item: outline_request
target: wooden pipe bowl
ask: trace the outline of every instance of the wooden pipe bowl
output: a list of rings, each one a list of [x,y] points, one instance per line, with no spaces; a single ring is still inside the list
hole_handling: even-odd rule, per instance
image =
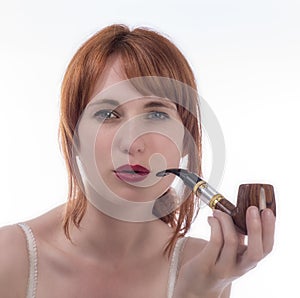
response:
[[[270,208],[276,217],[276,204],[274,190],[273,186],[269,184],[243,184],[239,186],[237,202],[236,208],[232,215],[234,221],[237,226],[239,231],[244,234],[247,234],[246,219],[246,214],[247,208],[251,206],[255,206],[261,211],[266,208]]]

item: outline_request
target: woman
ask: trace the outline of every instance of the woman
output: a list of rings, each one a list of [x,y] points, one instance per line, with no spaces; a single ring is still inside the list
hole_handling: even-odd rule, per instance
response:
[[[60,129],[60,140],[69,175],[69,194],[67,203],[39,217],[22,224],[2,228],[0,234],[0,297],[118,297],[207,297],[229,297],[232,281],[247,272],[272,250],[275,220],[272,210],[266,209],[260,215],[256,207],[250,207],[247,211],[248,246],[244,245],[241,237],[236,231],[230,217],[217,210],[208,220],[211,227],[211,237],[209,241],[184,236],[189,229],[198,205],[197,199],[180,184],[180,190],[174,191],[171,177],[157,178],[155,173],[168,167],[184,166],[191,171],[201,174],[201,137],[199,107],[194,76],[186,60],[176,47],[166,38],[150,30],[138,29],[131,31],[126,26],[114,25],[102,30],[89,39],[77,52],[70,63],[65,75],[62,87]]]

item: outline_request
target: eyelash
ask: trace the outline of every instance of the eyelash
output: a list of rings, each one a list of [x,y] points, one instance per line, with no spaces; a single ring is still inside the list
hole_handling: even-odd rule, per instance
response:
[[[109,120],[115,118],[119,117],[118,116],[117,114],[114,110],[106,109],[102,109],[104,110],[100,110],[95,113],[94,116],[96,118],[99,120]],[[114,116],[113,118],[110,116]]]
[[[167,113],[159,111],[152,111],[149,113],[149,117],[147,117],[148,119],[161,120],[165,120],[170,118],[170,117]],[[156,115],[156,116],[158,115],[159,117],[152,118],[152,116],[153,116]]]
[[[94,115],[94,117],[101,121],[115,119],[115,118],[119,118],[119,115],[113,110],[105,109],[97,111]],[[160,111],[151,111],[147,113],[146,119],[153,120],[162,120],[170,119],[170,117],[167,113]]]

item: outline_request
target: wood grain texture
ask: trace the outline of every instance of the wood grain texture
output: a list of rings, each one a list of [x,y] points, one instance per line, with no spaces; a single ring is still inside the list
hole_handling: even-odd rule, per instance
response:
[[[251,206],[257,206],[260,210],[261,202],[261,197],[265,197],[265,207],[271,209],[276,217],[276,205],[274,189],[272,185],[268,184],[243,184],[239,186],[237,202],[236,208],[232,203],[225,199],[220,200],[216,205],[216,209],[220,210],[227,213],[231,215],[234,222],[236,226],[238,231],[243,234],[247,235],[246,218],[246,214],[247,208]]]

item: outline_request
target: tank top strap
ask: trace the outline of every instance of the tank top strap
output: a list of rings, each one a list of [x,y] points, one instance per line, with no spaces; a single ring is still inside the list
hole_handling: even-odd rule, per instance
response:
[[[26,238],[27,242],[27,246],[29,261],[29,274],[26,298],[36,298],[37,280],[37,273],[38,275],[37,266],[38,264],[37,259],[37,248],[35,238],[33,233],[31,229],[27,224],[23,223],[18,223],[18,226],[24,231]]]
[[[187,237],[183,237],[183,238],[178,239],[175,245],[171,259],[170,269],[169,270],[168,287],[168,291],[167,298],[172,298],[175,287],[176,281],[177,279],[180,266],[182,251],[183,253],[184,246],[188,238]]]

